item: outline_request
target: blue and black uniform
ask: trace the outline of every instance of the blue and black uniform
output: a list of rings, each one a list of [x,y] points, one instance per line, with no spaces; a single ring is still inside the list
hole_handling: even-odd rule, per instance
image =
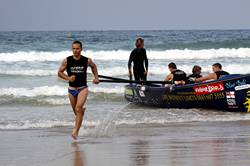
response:
[[[193,79],[202,77],[202,75],[198,74],[193,74],[189,75],[187,79],[187,83],[190,84],[194,83],[196,82],[191,79]]]
[[[87,87],[87,74],[88,58],[81,55],[81,56],[79,60],[75,60],[72,56],[67,57],[67,65],[66,70],[69,77],[73,75],[76,77],[74,82],[69,82],[69,86],[77,89],[71,90],[73,89],[69,89],[69,94],[70,92],[73,96],[77,96],[80,92],[82,90]]]
[[[186,74],[184,71],[177,69],[175,71],[171,72],[173,75],[173,83],[175,83],[175,81],[185,81],[186,83],[187,79]]]
[[[148,61],[146,53],[146,50],[143,48],[136,48],[131,52],[130,57],[128,63],[128,68],[131,68],[131,64],[133,61],[133,69],[134,77],[136,81],[145,80],[146,82],[147,77],[144,73],[145,71],[145,67],[147,71],[148,69]],[[145,62],[145,66],[144,68],[144,64]]]
[[[218,79],[225,75],[229,75],[229,73],[225,71],[221,70],[222,71],[218,71],[214,73],[217,75],[217,79]]]

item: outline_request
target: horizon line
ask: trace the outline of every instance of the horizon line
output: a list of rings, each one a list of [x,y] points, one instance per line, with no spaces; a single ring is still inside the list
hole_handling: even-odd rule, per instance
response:
[[[250,28],[229,28],[231,29],[223,28],[216,28],[206,29],[198,28],[196,29],[102,29],[85,29],[79,30],[81,29],[75,30],[68,30],[64,29],[58,30],[0,30],[0,32],[54,32],[58,31],[65,32],[84,31],[90,32],[93,31],[99,32],[104,31],[102,32],[109,31],[212,31],[210,30],[216,31],[220,31],[227,30],[225,31],[242,30],[250,30]]]

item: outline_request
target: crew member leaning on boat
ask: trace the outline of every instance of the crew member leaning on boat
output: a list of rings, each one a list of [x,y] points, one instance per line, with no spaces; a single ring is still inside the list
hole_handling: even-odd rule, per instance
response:
[[[229,75],[229,73],[225,71],[222,70],[222,65],[220,63],[216,63],[212,65],[212,69],[214,73],[211,73],[203,77],[197,78],[194,79],[195,82],[200,82],[210,80],[216,80],[220,78],[225,75]]]
[[[174,84],[179,85],[183,85],[185,84],[187,80],[186,73],[184,71],[177,69],[177,67],[175,63],[172,62],[168,64],[169,71],[171,72],[170,74],[166,76],[165,81],[172,81]]]
[[[194,79],[197,78],[198,78],[202,77],[201,72],[202,68],[200,66],[196,65],[194,65],[192,69],[192,74],[190,75],[188,75],[187,79],[187,83],[190,84],[195,83]]]

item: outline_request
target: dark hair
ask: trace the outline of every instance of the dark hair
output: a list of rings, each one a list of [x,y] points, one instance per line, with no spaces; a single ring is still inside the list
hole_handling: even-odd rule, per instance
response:
[[[211,66],[218,67],[220,69],[222,69],[222,65],[220,63],[216,63]]]
[[[136,40],[136,45],[135,43],[136,47],[139,47],[139,43],[138,45],[139,41],[140,43],[144,43],[144,39],[142,37],[138,37]]]
[[[177,67],[175,63],[172,62],[168,64],[168,67],[173,69],[177,69]]]
[[[193,65],[192,73],[195,74],[197,72],[201,71],[201,67],[197,65],[195,65],[194,67]]]
[[[82,43],[81,42],[76,40],[76,41],[73,42],[72,45],[75,44],[79,44],[82,49]]]

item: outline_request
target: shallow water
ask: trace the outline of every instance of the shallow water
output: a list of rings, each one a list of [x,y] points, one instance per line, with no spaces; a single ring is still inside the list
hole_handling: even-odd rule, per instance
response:
[[[238,121],[236,122],[198,122],[170,124],[164,127],[135,127],[130,128],[126,127],[117,128],[113,136],[101,136],[97,137],[89,136],[80,136],[77,141],[72,141],[69,135],[71,129],[67,127],[63,127],[50,129],[34,130],[15,130],[1,131],[0,154],[0,158],[1,164],[6,165],[34,165],[86,165],[90,166],[99,165],[119,165],[123,166],[130,165],[147,166],[162,165],[213,165],[222,166],[226,165],[230,166],[237,165],[249,165],[250,141],[249,129],[250,121]],[[9,156],[17,156],[12,158]]]
[[[67,37],[67,32],[0,32],[0,132],[1,136],[0,147],[0,165],[84,165],[134,165],[242,165],[249,165],[249,127],[250,115],[245,113],[226,112],[213,110],[199,109],[164,109],[138,106],[125,101],[123,94],[124,89],[123,84],[109,84],[91,85],[92,76],[88,73],[89,91],[87,109],[78,142],[73,143],[69,135],[73,127],[74,117],[67,96],[67,83],[57,78],[57,70],[62,60],[72,54],[70,48],[72,41],[76,39],[84,41],[84,55],[93,59],[98,66],[99,74],[123,78],[127,78],[127,63],[130,52],[134,47],[134,41],[137,36],[145,37],[145,44],[149,61],[149,80],[162,80],[168,72],[167,64],[172,61],[189,74],[193,65],[197,64],[202,66],[203,75],[210,72],[212,64],[216,62],[222,63],[223,69],[233,74],[238,73],[250,73],[250,30],[218,31],[211,31],[120,31],[72,32],[72,38]]]

